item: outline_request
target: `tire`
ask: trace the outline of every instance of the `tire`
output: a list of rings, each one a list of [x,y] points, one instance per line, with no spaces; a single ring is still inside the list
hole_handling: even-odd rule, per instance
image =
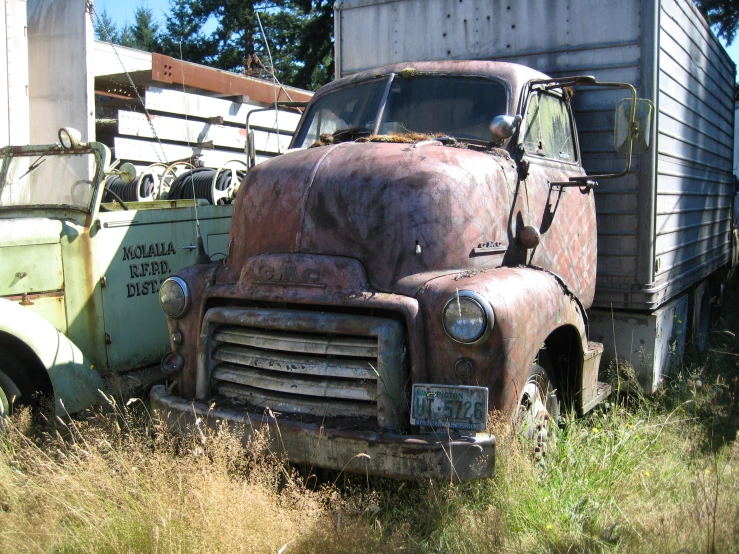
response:
[[[691,302],[692,310],[690,324],[690,329],[691,347],[695,353],[702,354],[707,350],[707,340],[711,318],[710,288],[708,282],[704,281],[698,285],[691,294]]]
[[[15,408],[22,406],[30,406],[35,407],[35,402],[33,396],[33,389],[27,377],[19,360],[8,351],[0,350],[0,417],[12,414]]]
[[[533,364],[529,375],[521,392],[514,417],[515,430],[523,442],[534,447],[535,458],[540,459],[546,454],[547,447],[556,436],[559,419],[559,406],[558,391],[548,372],[541,365]]]

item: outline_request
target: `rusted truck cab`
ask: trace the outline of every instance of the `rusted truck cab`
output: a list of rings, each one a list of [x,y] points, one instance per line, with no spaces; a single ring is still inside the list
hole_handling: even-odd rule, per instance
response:
[[[162,286],[160,296],[172,338],[172,349],[161,365],[177,386],[153,388],[151,402],[175,426],[229,420],[244,423],[245,438],[265,425],[272,432],[273,448],[293,462],[391,477],[471,479],[493,473],[496,439],[486,428],[489,411],[500,410],[529,440],[541,441],[564,403],[583,414],[610,392],[596,379],[602,346],[588,341],[586,312],[594,297],[596,261],[596,222],[592,186],[582,169],[568,86],[515,63],[477,62],[427,62],[389,66],[337,80],[319,91],[308,106],[293,140],[293,150],[248,172],[237,195],[226,260],[182,269]]]

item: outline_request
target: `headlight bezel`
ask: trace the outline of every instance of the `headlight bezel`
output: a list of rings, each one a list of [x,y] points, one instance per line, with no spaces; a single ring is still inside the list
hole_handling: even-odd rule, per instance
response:
[[[191,297],[189,289],[186,282],[181,277],[173,276],[165,280],[160,287],[159,292],[160,307],[168,317],[176,319],[180,318],[186,314],[189,310],[191,302]],[[174,283],[180,287],[184,298],[183,305],[180,311],[175,313],[171,313],[165,309],[164,303],[162,299],[162,293],[165,289],[168,283]]]
[[[455,292],[447,301],[442,308],[441,315],[442,325],[447,336],[454,342],[468,346],[480,344],[488,339],[492,332],[495,324],[495,316],[493,308],[487,299],[478,293],[473,291],[464,290]],[[446,323],[446,317],[447,311],[454,303],[463,298],[467,301],[471,301],[479,308],[484,319],[484,323],[481,332],[472,340],[462,340],[451,333]]]

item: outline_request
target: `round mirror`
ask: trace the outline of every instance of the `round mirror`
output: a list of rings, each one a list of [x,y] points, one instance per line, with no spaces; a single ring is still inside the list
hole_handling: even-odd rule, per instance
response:
[[[494,142],[499,142],[509,138],[515,133],[522,119],[521,116],[499,115],[494,118],[489,127]]]
[[[59,129],[58,136],[63,148],[68,149],[76,148],[80,146],[81,142],[81,133],[77,130],[70,127]]]

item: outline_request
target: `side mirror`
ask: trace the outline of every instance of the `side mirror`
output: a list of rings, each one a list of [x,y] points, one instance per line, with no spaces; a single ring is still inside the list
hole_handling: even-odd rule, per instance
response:
[[[616,107],[614,133],[614,148],[618,153],[629,154],[629,142],[632,142],[631,149],[632,154],[640,154],[645,152],[650,148],[651,129],[653,113],[653,103],[646,99],[636,98],[633,121],[631,117],[632,100],[628,98],[620,101]]]
[[[493,142],[499,142],[509,138],[516,132],[522,120],[522,116],[499,115],[494,118],[490,124],[489,128],[493,138]]]

